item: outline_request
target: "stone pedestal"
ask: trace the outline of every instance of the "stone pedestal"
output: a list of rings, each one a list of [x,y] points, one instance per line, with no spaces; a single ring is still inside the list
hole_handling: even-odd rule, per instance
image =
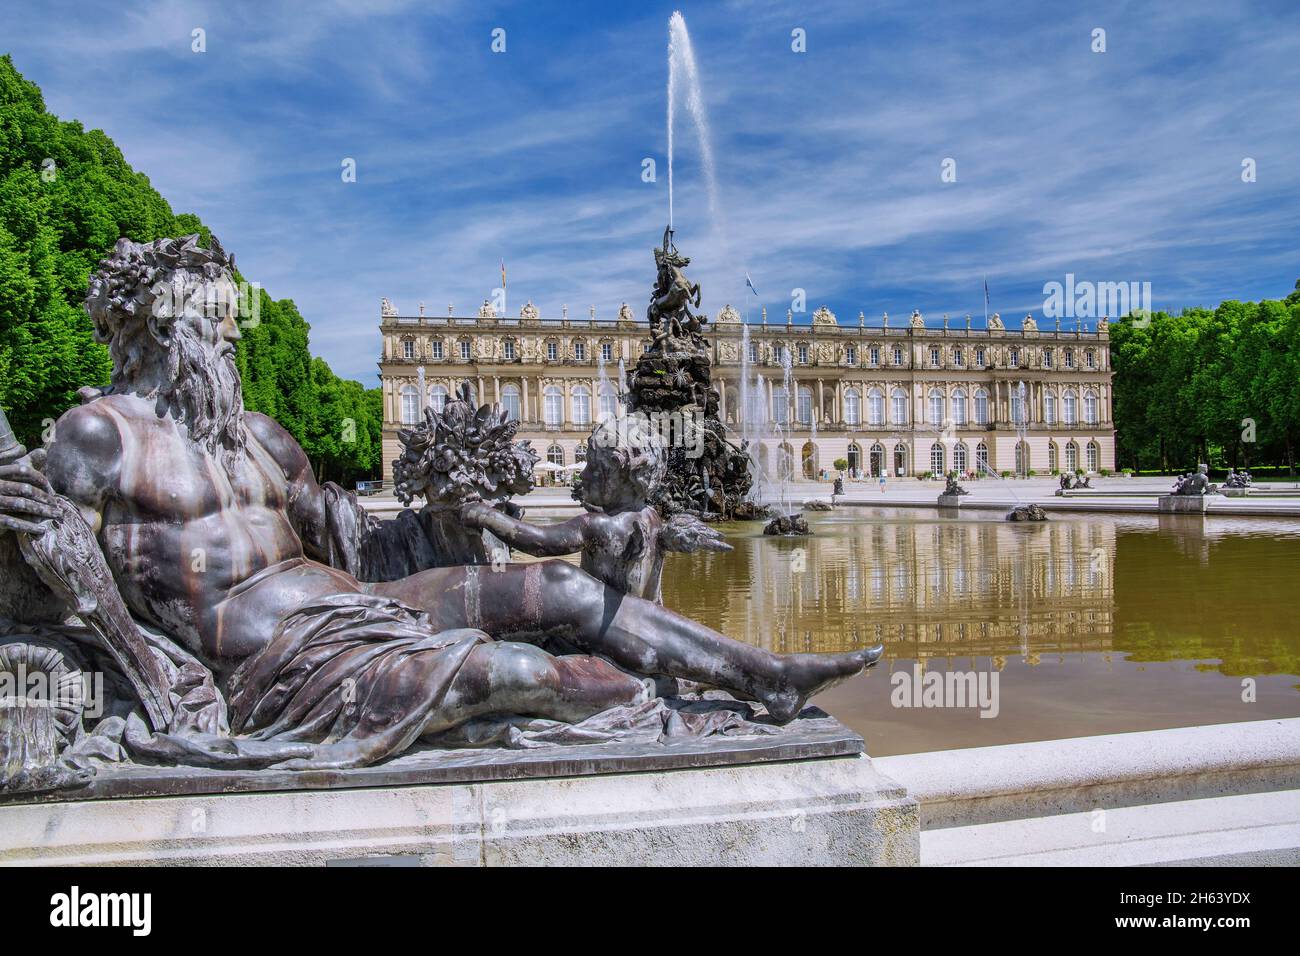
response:
[[[488,866],[505,865],[611,866],[620,865],[916,865],[919,859],[918,808],[903,788],[877,771],[865,754],[814,759],[630,773],[399,786],[80,800],[0,806],[0,864],[110,865],[115,864]]]
[[[1227,497],[1239,497],[1244,498],[1249,496],[1250,488],[1246,487],[1240,488],[1220,488],[1219,493]]]
[[[1208,496],[1198,495],[1163,495],[1158,498],[1158,512],[1163,513],[1176,513],[1203,514],[1207,511]]]
[[[960,507],[961,501],[963,496],[957,495],[952,495],[942,494],[938,496],[938,506],[942,508],[956,508]]]

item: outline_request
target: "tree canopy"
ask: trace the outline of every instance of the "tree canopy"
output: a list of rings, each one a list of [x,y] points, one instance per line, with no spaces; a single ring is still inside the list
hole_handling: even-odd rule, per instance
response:
[[[1247,467],[1284,463],[1294,474],[1296,446],[1300,438],[1300,284],[1286,299],[1255,302],[1225,301],[1215,309],[1193,308],[1176,315],[1161,312],[1112,324],[1110,344],[1114,381],[1117,464],[1134,467],[1185,470],[1202,461],[1217,467]]]

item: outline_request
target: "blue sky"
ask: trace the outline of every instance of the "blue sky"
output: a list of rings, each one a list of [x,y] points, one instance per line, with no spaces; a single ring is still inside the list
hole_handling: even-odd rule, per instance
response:
[[[901,319],[918,307],[934,323],[946,312],[982,323],[985,273],[994,309],[1010,320],[1041,312],[1046,281],[1150,281],[1157,309],[1284,295],[1300,275],[1300,5],[1294,2],[1056,3],[777,3],[541,3],[401,2],[76,4],[6,0],[0,43],[58,116],[105,130],[179,211],[196,211],[236,254],[242,271],[278,298],[293,298],[312,325],[312,347],[343,374],[375,385],[380,295],[412,315],[422,299],[430,314],[469,313],[499,284],[499,261],[508,266],[510,313],[530,298],[544,313],[612,316],[624,300],[642,315],[667,208],[665,110],[667,19],[680,7],[692,34],[715,151],[721,215],[711,215],[692,126],[678,125],[674,225],[712,315],[726,302],[744,306],[747,268],[773,321],[783,321],[794,287],[807,290],[808,312],[825,303],[844,321]],[[357,182],[341,182],[343,158],[357,160]],[[642,182],[643,158],[657,160],[658,182]],[[194,28],[206,29],[207,53],[190,51]],[[805,29],[807,53],[791,51],[792,29]],[[941,163],[956,159],[957,182],[941,182]],[[1091,52],[1093,29],[1106,30],[1106,53]],[[493,29],[506,30],[506,52],[490,51]],[[1240,180],[1245,157],[1256,160],[1257,182]]]

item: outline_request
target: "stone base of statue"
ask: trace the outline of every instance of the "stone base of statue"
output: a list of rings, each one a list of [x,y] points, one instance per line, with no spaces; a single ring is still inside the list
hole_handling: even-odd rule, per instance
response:
[[[1249,487],[1226,487],[1220,486],[1219,493],[1227,497],[1237,497],[1244,498],[1249,496],[1252,489]]]
[[[772,736],[698,739],[654,745],[609,744],[521,751],[417,751],[372,768],[301,775],[137,767],[124,774],[100,774],[89,794],[36,796],[0,805],[0,864],[101,865],[115,864],[484,866],[505,865],[917,865],[919,858],[919,808],[903,787],[876,771],[857,736],[825,716]]]
[[[938,506],[942,508],[957,508],[961,505],[962,495],[956,495],[942,494],[938,496]]]
[[[1205,495],[1163,495],[1158,498],[1158,513],[1179,513],[1202,514],[1206,513],[1209,497]]]

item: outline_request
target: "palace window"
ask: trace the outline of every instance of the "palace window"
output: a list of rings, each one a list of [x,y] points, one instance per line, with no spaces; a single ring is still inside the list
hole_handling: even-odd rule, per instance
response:
[[[502,390],[502,406],[508,417],[514,421],[519,421],[521,417],[521,395],[519,387],[511,383],[504,386]]]
[[[1056,397],[1054,393],[1050,391],[1045,391],[1043,397],[1043,414],[1045,423],[1049,425],[1056,425]]]
[[[759,361],[758,352],[758,345],[752,342],[749,346],[749,361],[751,364],[755,364]]]
[[[845,358],[848,365],[855,365],[857,362],[857,351],[855,346],[850,345],[846,347]]]
[[[1049,369],[1053,368],[1053,354],[1052,349],[1048,348],[1043,350],[1042,364],[1044,368]]]
[[[873,366],[880,366],[880,348],[877,346],[871,346],[869,351],[870,363]]]
[[[945,471],[945,454],[943,446],[936,442],[931,446],[930,463],[930,470],[936,474],[943,474]]]
[[[1084,399],[1083,403],[1084,411],[1084,421],[1086,424],[1093,425],[1097,423],[1098,411],[1098,399],[1095,393],[1089,391],[1084,393]]]
[[[1064,355],[1064,366],[1068,369],[1073,369],[1075,366],[1074,353],[1072,349],[1066,349]]]
[[[471,359],[471,342],[468,340],[463,340],[459,342],[460,360],[467,362]]]
[[[400,396],[401,400],[401,420],[404,425],[413,425],[417,423],[419,418],[419,391],[417,387],[412,385],[404,385],[401,390]]]
[[[1076,471],[1078,467],[1078,446],[1073,440],[1066,444],[1065,453],[1065,466],[1067,471],[1072,473]]]
[[[942,392],[937,389],[932,389],[929,394],[929,423],[938,426],[942,425],[944,416],[944,397]]]
[[[601,343],[601,357],[603,362],[611,362],[613,359],[613,348],[612,343],[605,342],[607,343]]]
[[[861,422],[861,400],[859,392],[855,388],[850,388],[846,390],[844,398],[845,408],[845,424],[858,426]]]
[[[585,343],[581,341],[575,341],[573,344],[573,352],[576,361],[581,362],[585,361],[586,349]]]
[[[983,347],[976,348],[975,363],[976,366],[982,368],[986,365],[986,353]]]
[[[967,470],[968,454],[968,449],[964,442],[959,442],[954,446],[953,453],[953,468],[957,471],[963,473]]]
[[[798,344],[798,362],[801,364],[808,364],[808,346],[805,344]]]
[[[601,419],[617,416],[617,392],[612,384],[606,383],[600,391],[598,402],[599,406],[598,413]]]
[[[964,354],[963,349],[959,346],[953,348],[953,361],[955,366],[960,367],[964,366]]]
[[[441,385],[432,385],[429,390],[429,404],[437,413],[442,411],[448,398],[449,393],[447,388]]]
[[[982,441],[977,444],[975,455],[975,471],[979,474],[985,474],[989,472],[988,459],[988,450],[986,444]]]
[[[976,390],[974,397],[974,423],[980,426],[984,426],[988,424],[988,420],[989,400],[987,390],[980,388]]]
[[[413,340],[408,338],[402,341],[402,355],[404,359],[410,360],[415,357],[415,344]]]
[[[1055,442],[1049,442],[1048,449],[1048,468],[1050,472],[1054,472],[1058,470],[1058,449]]]
[[[908,399],[907,394],[902,388],[895,388],[891,394],[891,422],[895,425],[903,425],[907,423],[908,417]]]
[[[903,351],[901,347],[895,346],[893,349],[893,363],[895,366],[899,366],[903,365]]]
[[[558,357],[558,344],[555,342],[546,342],[546,352],[547,360],[551,362],[557,361]],[[648,345],[646,347],[648,351]]]
[[[516,357],[516,349],[514,340],[510,339],[506,339],[503,343],[503,355],[506,360],[514,360]]]
[[[547,426],[559,426],[563,424],[564,416],[562,390],[557,386],[548,386],[544,392],[544,421]]]
[[[562,466],[566,463],[563,448],[558,445],[553,445],[548,448],[547,455],[547,459],[549,463],[558,466]]]
[[[1018,426],[1026,423],[1026,411],[1024,398],[1018,389],[1011,392],[1011,413],[1012,423]]]
[[[1008,361],[1009,367],[1014,368],[1019,367],[1020,355],[1020,350],[1016,347],[1009,348]]]
[[[884,424],[884,396],[882,391],[878,388],[872,387],[868,393],[868,403],[869,423],[874,426],[879,426]]]
[[[1088,369],[1092,369],[1096,368],[1096,359],[1094,351],[1090,349],[1085,351],[1085,364]]]
[[[930,365],[933,367],[938,367],[941,363],[941,353],[939,347],[931,347],[930,352]]]
[[[783,385],[772,388],[773,419],[777,424],[785,425],[789,424],[789,397]]]
[[[1064,424],[1069,425],[1073,425],[1077,424],[1077,395],[1072,391],[1067,391],[1064,396],[1063,401],[1063,416]]]
[[[967,396],[965,391],[959,388],[952,393],[951,403],[952,419],[955,425],[965,425],[967,421]]]
[[[591,424],[591,391],[585,386],[580,385],[573,389],[573,424],[584,426]]]
[[[1095,441],[1089,441],[1086,447],[1086,466],[1088,471],[1095,472],[1099,469],[1099,447]]]
[[[797,391],[797,407],[798,421],[806,426],[812,422],[812,393],[810,388],[806,387],[799,387]]]
[[[444,358],[444,343],[440,340],[433,340],[430,345],[432,359],[441,360]]]

